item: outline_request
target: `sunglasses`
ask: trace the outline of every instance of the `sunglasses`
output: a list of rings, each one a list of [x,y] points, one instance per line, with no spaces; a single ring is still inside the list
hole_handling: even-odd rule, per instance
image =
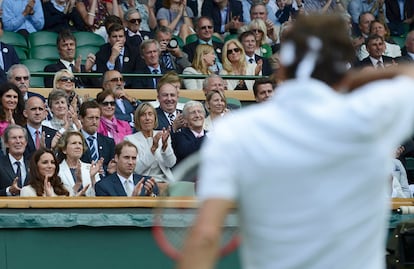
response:
[[[117,78],[113,78],[108,81],[112,82],[122,82],[125,80],[121,77],[115,77]]]
[[[107,105],[114,107],[115,105],[115,101],[105,101],[101,103],[101,105],[105,106],[109,106]]]
[[[15,80],[18,81],[23,81],[21,80],[28,81],[29,80],[29,76],[24,76],[22,77],[15,77]]]
[[[209,25],[204,26],[200,27],[200,29],[205,30],[209,29],[209,30],[213,29],[213,26]]]
[[[58,80],[61,82],[71,82],[71,83],[75,82],[75,78],[73,77],[63,77]]]
[[[234,53],[238,53],[242,50],[239,48],[236,48],[232,49],[228,49],[227,52],[228,55],[233,54],[234,51]]]
[[[138,21],[139,25],[142,21],[142,19],[140,18],[136,19],[131,19],[130,18],[129,23],[134,24],[136,24]]]
[[[259,32],[263,33],[263,31],[259,29],[253,29],[250,31],[257,33],[255,32]]]

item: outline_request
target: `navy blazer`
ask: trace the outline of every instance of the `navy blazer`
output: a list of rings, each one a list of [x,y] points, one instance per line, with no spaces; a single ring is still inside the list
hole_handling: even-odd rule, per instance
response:
[[[122,73],[137,73],[136,71],[143,62],[140,57],[139,50],[131,47],[127,44],[125,44],[124,48],[123,63],[121,68],[118,55],[114,69]],[[100,47],[99,51],[95,54],[96,56],[96,72],[105,73],[108,69],[106,64],[111,54],[112,47],[109,42]],[[127,77],[126,81],[125,88],[131,88],[132,83],[133,79],[128,79]]]
[[[260,56],[260,55],[255,54],[255,61],[262,60],[263,64],[262,65],[262,75],[265,76],[269,76],[273,74],[273,71],[270,63],[268,59]]]
[[[139,31],[141,35],[142,36],[136,35],[132,36],[132,37],[128,35],[128,31],[125,31],[126,43],[127,43],[129,47],[134,48],[138,50],[140,50],[140,46],[143,40],[149,39],[153,39],[154,37],[153,33],[151,32],[143,31]]]
[[[191,63],[193,61],[196,49],[200,42],[198,39],[197,41],[187,44],[183,47],[183,51],[188,54],[188,59]],[[212,43],[217,57],[216,58],[217,61],[221,62],[222,57],[223,43],[217,42],[213,40]]]
[[[139,77],[141,78],[137,78],[132,81],[132,88],[141,89],[156,89],[156,85],[154,85],[154,82],[152,77]],[[141,74],[150,74],[152,75],[150,68],[144,63],[136,70],[136,73]],[[164,74],[168,72],[168,71],[160,62],[160,66],[161,74]],[[160,78],[159,76],[158,79]]]
[[[11,186],[13,182],[16,177],[16,173],[15,173],[9,158],[8,154],[5,155],[1,156],[0,157],[0,167],[1,165],[0,174],[0,196],[7,196],[7,195],[6,191],[7,187]],[[24,186],[28,184],[29,182],[29,164],[27,160],[26,159],[24,160],[26,171],[26,177],[24,181]]]
[[[125,112],[124,114],[116,102],[115,111],[115,117],[118,119],[126,121],[130,123],[130,122],[132,122],[131,112],[133,115],[135,111],[137,107],[138,106],[133,106],[128,100],[122,99],[125,108]],[[139,105],[140,101],[139,103],[138,101],[136,105]]]
[[[30,160],[30,159],[32,155],[36,150],[35,146],[35,142],[29,132],[29,130],[27,127],[27,125],[25,125],[28,135],[28,141],[24,154],[25,159]],[[45,134],[45,147],[50,149],[52,140],[55,135],[57,131],[57,130],[51,128],[46,126],[42,126],[42,132],[46,133]]]
[[[97,84],[99,84],[99,80],[95,78],[77,77],[76,76],[75,85],[77,88],[92,87],[99,87],[102,86]],[[47,65],[44,69],[44,72],[56,72],[66,68],[66,67],[59,59],[58,62],[51,64]],[[54,77],[52,76],[45,76],[44,79],[44,83],[45,87],[50,88],[54,87],[53,86],[53,81]],[[85,65],[81,64],[81,73],[85,73]]]
[[[188,128],[183,128],[179,131],[171,133],[171,140],[173,149],[177,159],[176,165],[181,161],[195,152],[199,150],[202,144],[205,139],[206,135],[203,136],[199,138],[195,137],[192,131]],[[206,130],[205,133],[206,134]]]
[[[214,3],[213,0],[204,0],[201,11],[202,16],[206,16],[212,18],[214,28],[214,32],[218,33],[222,33],[221,30],[221,25],[227,23],[234,17],[238,16],[240,22],[244,22],[242,5],[241,1],[237,0],[228,0],[228,13],[226,17],[226,21],[222,23],[222,19],[220,9],[217,4]],[[236,34],[238,29],[231,29],[229,33]]]
[[[95,195],[98,196],[127,196],[127,195],[121,182],[119,177],[118,177],[117,173],[113,173],[113,174],[106,177],[102,179],[95,184]],[[133,174],[133,178],[134,184],[135,186],[143,176],[137,174]]]
[[[20,63],[19,57],[18,56],[13,46],[0,42],[0,52],[2,55],[3,59],[4,69],[0,68],[0,84],[3,83],[7,82],[7,75],[6,73],[8,70],[12,65]]]
[[[365,58],[357,63],[356,63],[355,67],[366,67],[368,66],[375,67],[372,63],[369,57],[369,56]],[[394,58],[386,56],[382,56],[383,62],[384,67],[387,64],[392,64],[394,59]]]
[[[106,174],[107,172],[107,168],[109,163],[114,157],[115,152],[114,151],[115,147],[115,143],[113,139],[98,133],[97,134],[98,150],[99,158],[104,158],[103,167]],[[81,161],[88,163],[92,163],[91,156],[91,155],[88,142],[86,142],[88,146],[88,147],[86,151],[83,155],[82,154]]]
[[[162,107],[157,107],[156,110],[158,122],[158,126],[154,129],[157,130],[161,130],[164,128],[168,128],[170,125],[169,120],[162,109],[160,108]],[[182,113],[182,110],[176,109],[176,111]]]

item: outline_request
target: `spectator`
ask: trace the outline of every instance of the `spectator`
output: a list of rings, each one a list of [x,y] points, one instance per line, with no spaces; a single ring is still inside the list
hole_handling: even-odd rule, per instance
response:
[[[131,127],[134,127],[134,112],[139,103],[136,99],[130,96],[125,92],[124,87],[124,80],[122,74],[115,70],[111,70],[104,73],[103,79],[103,83],[102,87],[104,91],[110,90],[114,93],[116,106],[115,107],[115,117],[120,120],[127,121]]]
[[[25,120],[23,114],[24,106],[24,102],[21,93],[17,87],[13,84],[10,83],[0,84],[0,96],[1,100],[0,105],[0,137],[4,134],[5,129],[11,124],[17,124],[21,126],[25,125]]]
[[[274,92],[274,88],[271,80],[267,78],[263,78],[259,79],[256,79],[254,84],[253,87],[253,92],[257,103],[261,103],[265,101],[266,101],[273,96]]]
[[[411,31],[407,34],[405,42],[406,54],[401,57],[397,59],[399,63],[413,63],[414,59],[414,31]]]
[[[202,7],[202,16],[208,16],[212,18],[214,27],[214,32],[219,33],[222,35],[227,32],[231,34],[236,34],[238,29],[243,25],[243,9],[241,1],[235,0],[204,0]],[[231,14],[226,16],[224,20],[222,14]]]
[[[15,49],[12,45],[6,44],[0,41],[0,84],[1,84],[7,81],[7,76],[6,72],[11,66],[15,64],[19,64],[20,61]],[[2,35],[3,37],[3,28],[1,20],[0,21],[0,39]]]
[[[108,29],[109,42],[103,45],[100,49],[96,54],[96,71],[104,73],[109,70],[116,70],[122,73],[135,73],[139,66],[140,62],[139,55],[137,49],[132,48],[125,44],[126,41],[125,36],[125,31],[123,26],[118,24],[114,24]],[[125,83],[125,88],[131,88],[132,83],[133,79],[128,79]]]
[[[44,69],[45,72],[55,72],[59,71],[63,69],[67,69],[73,73],[78,73],[91,72],[93,66],[95,62],[95,55],[91,53],[88,54],[86,58],[85,64],[81,64],[81,56],[85,55],[79,55],[77,59],[75,59],[76,53],[76,37],[68,30],[64,30],[59,33],[56,44],[58,49],[59,54],[59,58],[58,62],[51,64],[47,65]],[[96,85],[95,79],[80,78],[76,78],[74,86],[78,88],[88,87]],[[49,76],[44,76],[44,85],[49,88],[53,87],[53,77]]]
[[[79,131],[67,131],[62,136],[57,147],[58,151],[59,170],[58,174],[64,186],[69,192],[71,196],[79,196],[83,195],[88,196],[95,196],[95,185],[100,179],[98,172],[102,169],[102,165],[103,159],[98,160],[95,164],[94,160],[91,164],[82,162],[80,159],[83,154],[86,150],[87,146],[84,138]]]
[[[26,126],[25,126],[28,136],[26,149],[24,153],[25,158],[29,160],[34,152],[38,149],[43,146],[50,149],[54,149],[61,135],[61,134],[54,129],[50,128],[46,126],[42,126],[42,121],[46,118],[47,114],[46,108],[44,103],[39,97],[33,96],[28,99],[25,104],[25,108],[23,114],[26,119]]]
[[[385,43],[383,37],[378,35],[372,35],[370,36],[369,36],[366,42],[369,55],[358,63],[357,66],[360,67],[364,67],[368,66],[372,67],[376,69],[381,69],[385,67],[387,67],[393,64],[394,64],[394,58],[390,57],[384,55],[385,47]]]
[[[178,132],[171,133],[171,137],[172,145],[177,160],[176,164],[192,154],[198,151],[202,145],[207,133],[203,127],[204,125],[205,113],[203,104],[197,101],[189,101],[184,105],[183,112],[183,116],[187,124],[187,126],[183,128]]]
[[[157,29],[157,21],[156,16],[154,10],[155,1],[153,0],[149,1],[146,3],[141,3],[137,0],[126,0],[121,3],[121,7],[122,7],[121,11],[125,13],[124,14],[123,16],[127,24],[130,19],[128,15],[127,16],[128,10],[133,9],[137,11],[140,16],[141,21],[139,24],[139,30],[147,32],[149,32],[153,29]]]
[[[21,188],[29,183],[29,167],[27,159],[24,158],[24,152],[27,145],[27,132],[23,127],[16,125],[10,125],[5,129],[3,141],[7,149],[7,151],[5,155],[0,156],[0,164],[2,168],[0,171],[0,196],[16,196],[20,195]]]
[[[214,51],[216,55],[216,63],[211,69],[212,72],[218,73],[222,68],[221,60],[222,56],[222,51],[223,43],[213,39],[213,22],[211,18],[207,16],[202,16],[196,20],[195,29],[197,37],[197,40],[188,44],[183,47],[183,52],[187,53],[189,61],[191,62],[194,60],[194,56],[196,49],[199,44],[206,44],[210,45],[214,47]]]
[[[250,13],[250,21],[248,22],[244,22],[249,25],[251,21],[257,19],[263,20],[264,24],[265,23],[268,41],[269,41],[269,44],[274,44],[278,42],[278,28],[275,26],[274,21],[276,21],[275,13],[273,13],[273,15],[274,19],[268,17],[269,13],[267,7],[268,4],[266,4],[263,2],[255,2],[252,6],[251,4]]]
[[[197,46],[195,54],[193,61],[192,66],[188,67],[184,69],[183,74],[188,75],[209,75],[213,73],[210,69],[215,63],[216,59],[216,55],[213,47],[207,44],[201,44]],[[198,79],[188,78],[184,80],[184,85],[186,89],[197,90],[201,90],[204,79]]]
[[[138,151],[138,159],[135,168],[135,173],[153,177],[157,183],[160,190],[160,195],[166,195],[168,192],[168,184],[173,181],[173,177],[171,169],[176,163],[176,157],[174,154],[171,144],[170,132],[166,127],[161,130],[154,130],[158,123],[156,110],[148,103],[142,103],[137,109],[135,113],[135,126],[137,133],[125,137],[125,140],[129,141],[137,147]]]
[[[256,45],[255,55],[256,54],[264,58],[269,58],[272,54],[272,50],[270,46],[267,41],[268,37],[267,36],[267,31],[266,26],[263,20],[259,19],[253,19],[248,26],[248,30],[252,31],[255,35]]]
[[[393,169],[391,175],[392,180],[391,197],[394,198],[412,198],[412,194],[408,183],[407,174],[402,162],[395,158],[393,160],[392,158]]]
[[[160,61],[167,70],[172,70],[178,73],[182,73],[183,69],[191,65],[188,59],[188,55],[184,52],[180,48],[176,39],[172,37],[172,32],[169,27],[164,26],[160,26],[156,32],[156,39],[160,45],[161,56],[160,54]]]
[[[303,11],[303,4],[302,0],[297,0],[295,1],[297,5],[297,10],[293,5],[293,3],[286,0],[276,0],[277,10],[275,15],[276,17],[276,23],[280,25],[281,25],[287,21],[292,20],[293,20],[298,13],[302,11]]]
[[[48,31],[56,32],[58,33],[65,29],[72,31],[86,31],[87,29],[85,24],[81,16],[78,11],[75,7],[76,3],[75,4],[76,0],[51,0],[43,3],[43,11],[45,20],[43,30]]]
[[[256,36],[255,32],[251,31],[247,31],[242,33],[239,35],[239,40],[243,46],[245,52],[247,64],[256,64],[260,62],[261,62],[262,70],[262,75],[266,76],[270,76],[273,72],[272,68],[270,64],[269,59],[259,56],[261,55],[256,54]]]
[[[243,47],[239,41],[235,39],[231,39],[224,44],[223,51],[223,71],[220,73],[223,75],[261,75],[262,64],[260,61],[256,64],[247,64],[245,55]],[[228,86],[228,90],[252,90],[253,80],[231,80],[227,80]]]
[[[132,130],[131,127],[127,121],[120,120],[115,117],[115,96],[112,90],[106,90],[101,92],[97,95],[96,100],[100,106],[101,111],[101,115],[99,127],[97,132],[103,135],[114,139],[115,144],[121,143],[126,135],[132,134]]]
[[[55,73],[53,84],[53,89],[55,89],[64,90],[66,94],[68,103],[73,109],[74,112],[77,113],[82,102],[82,98],[75,92],[75,83],[76,79],[71,71],[70,71],[66,69],[63,69]]]
[[[384,12],[386,7],[384,1],[384,0],[375,1],[359,0],[351,0],[348,5],[348,11],[352,18],[352,20],[354,25],[353,29],[357,29],[358,19],[359,21],[359,16],[365,12],[369,12],[374,15],[377,19],[384,22],[385,20],[385,12]]]
[[[140,47],[141,44],[143,40],[153,38],[153,34],[150,32],[141,30],[142,18],[140,13],[137,9],[131,8],[126,11],[124,15],[124,19],[126,26],[126,32],[125,34],[126,38],[126,42],[130,47],[135,48]],[[139,4],[142,5],[144,4]]]
[[[213,131],[214,129],[214,121],[224,116],[229,110],[227,109],[227,105],[225,96],[223,91],[216,90],[212,90],[208,92],[206,96],[206,100],[205,104],[209,112],[209,114],[205,120],[204,121],[204,126],[203,128],[208,131]]]
[[[137,161],[137,156],[140,157],[137,147],[132,143],[128,141],[123,141],[115,146],[115,151],[116,173],[113,174],[99,181],[95,186],[96,195],[99,196],[154,196],[158,195],[158,188],[157,184],[153,178],[143,176],[134,173]]]
[[[48,105],[51,112],[51,119],[47,119],[42,122],[42,125],[53,129],[60,132],[62,135],[65,131],[72,130],[79,130],[82,126],[78,118],[77,114],[74,110],[72,106],[68,103],[67,95],[65,91],[60,89],[55,89],[49,93],[48,100]]]
[[[164,0],[164,7],[158,10],[157,14],[157,18],[159,26],[166,26],[171,29],[174,35],[179,36],[182,40],[186,40],[186,37],[194,32],[192,20],[194,17],[192,10],[187,6],[187,0]]]
[[[102,0],[78,0],[76,3],[76,8],[80,14],[86,26],[89,30],[98,34],[102,36],[106,41],[106,30],[104,26],[104,22],[106,18],[110,15],[114,15],[118,17],[120,16],[120,8],[118,5],[118,0],[112,0],[108,1]]]
[[[388,25],[391,31],[391,34],[397,36],[404,35],[405,33],[404,25],[406,24],[411,31],[414,27],[414,2],[407,0],[399,1],[389,0],[385,0],[386,12],[386,17],[389,22]]]
[[[29,184],[21,189],[20,197],[32,197],[41,196],[45,197],[56,196],[69,196],[69,192],[64,186],[61,179],[58,175],[59,169],[58,163],[53,151],[45,148],[41,148],[34,153],[32,158],[30,162],[30,168],[29,172],[30,176]]]
[[[45,98],[41,95],[37,93],[29,91],[28,92],[30,85],[30,73],[28,69],[25,65],[21,64],[13,64],[9,69],[7,73],[7,77],[8,81],[9,82],[15,85],[20,91],[24,100],[26,101],[29,97],[36,96],[40,98],[45,102]]]
[[[144,62],[137,71],[137,73],[142,74],[153,74],[155,75],[164,74],[169,71],[166,67],[160,64],[160,60],[161,48],[159,42],[153,39],[149,39],[143,41],[140,48],[141,56],[143,58]],[[155,89],[157,88],[157,84],[159,79],[158,77],[153,77],[147,76],[149,77],[141,77],[136,79],[134,88]]]
[[[2,7],[3,11],[2,20],[4,26],[4,30],[8,31],[17,32],[21,34],[27,38],[30,33],[36,32],[42,30],[44,25],[44,16],[42,8],[42,2],[34,0],[23,1],[7,0],[3,0]]]
[[[96,101],[85,101],[81,106],[79,114],[80,120],[82,124],[81,132],[87,142],[88,148],[81,158],[81,161],[88,163],[96,162],[102,158],[103,158],[103,171],[102,175],[107,175],[112,173],[115,171],[114,168],[115,163],[113,161],[115,144],[113,139],[102,135],[97,132],[99,126],[101,113],[99,105]]]
[[[361,48],[361,46],[366,43],[365,42],[366,38],[369,36],[370,32],[370,28],[371,24],[375,19],[374,15],[373,15],[369,12],[365,12],[361,13],[358,19],[358,26],[360,34],[355,38],[354,38],[352,42],[354,47],[358,53]]]

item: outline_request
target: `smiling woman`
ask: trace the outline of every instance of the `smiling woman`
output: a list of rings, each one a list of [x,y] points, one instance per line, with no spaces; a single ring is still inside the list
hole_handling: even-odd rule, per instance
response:
[[[5,83],[0,86],[0,95],[1,99],[0,106],[0,136],[2,136],[5,130],[9,124],[17,124],[23,126],[25,123],[25,119],[23,115],[24,105],[23,98],[19,89],[13,84],[9,83]]]

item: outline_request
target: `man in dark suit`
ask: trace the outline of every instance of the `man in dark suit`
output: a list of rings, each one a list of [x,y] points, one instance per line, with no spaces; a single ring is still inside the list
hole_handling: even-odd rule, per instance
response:
[[[163,74],[169,71],[160,63],[160,56],[161,50],[159,42],[153,39],[143,40],[140,49],[141,56],[144,62],[140,66],[135,73],[143,74],[157,75]],[[153,77],[149,76],[147,77],[141,77],[134,80],[133,88],[156,89],[159,78],[158,75]]]
[[[54,149],[61,135],[55,130],[46,126],[42,126],[42,122],[47,114],[44,102],[38,97],[34,96],[28,99],[25,104],[25,108],[22,114],[27,118],[27,123],[25,127],[28,135],[27,144],[24,154],[25,158],[29,160],[33,153],[42,146],[50,149]]]
[[[126,121],[130,124],[133,129],[134,127],[134,113],[137,107],[140,103],[134,98],[130,96],[125,92],[124,87],[124,80],[122,74],[115,70],[110,70],[104,73],[103,80],[103,84],[102,86],[103,90],[110,90],[114,93],[116,106],[115,107],[115,118]]]
[[[88,163],[96,162],[103,157],[103,167],[106,174],[110,174],[114,172],[114,165],[113,161],[114,153],[115,143],[113,139],[103,135],[96,132],[99,127],[101,112],[99,105],[96,101],[87,101],[81,104],[79,113],[80,119],[82,126],[81,132],[85,139],[88,146],[87,150],[84,153],[81,158],[82,161]]]
[[[0,84],[6,82],[7,82],[7,77],[6,72],[12,65],[20,63],[19,57],[18,56],[13,46],[0,42]],[[3,34],[3,30],[2,23],[0,20],[0,38]]]
[[[30,83],[30,73],[28,69],[25,65],[21,64],[13,64],[9,69],[7,73],[7,77],[8,81],[14,84],[18,87],[22,94],[25,101],[29,98],[33,96],[36,96],[40,98],[44,101],[45,101],[45,97],[37,93],[29,91]]]
[[[207,16],[211,17],[214,23],[214,32],[222,34],[229,32],[232,34],[236,34],[238,30],[243,24],[243,10],[241,1],[235,0],[205,0],[203,3],[201,13],[202,16]],[[226,12],[225,21],[222,20],[222,12]]]
[[[136,165],[136,160],[138,153],[138,151],[135,145],[128,141],[123,141],[116,145],[114,158],[116,163],[116,172],[97,182],[95,186],[95,192],[96,196],[149,196],[153,194],[158,195],[157,186],[154,179],[149,177],[146,177],[133,173]]]
[[[95,62],[95,56],[91,53],[87,55],[85,65],[81,64],[81,58],[75,59],[76,53],[76,37],[68,30],[64,30],[59,33],[57,40],[57,46],[60,58],[58,62],[46,66],[44,69],[45,72],[56,72],[62,69],[67,69],[74,73],[80,73],[91,72],[93,66]],[[96,85],[96,80],[78,77],[77,77],[75,81],[75,85],[79,88],[88,87],[92,87]],[[44,76],[44,83],[45,87],[52,88],[53,86],[53,76]]]
[[[410,31],[407,35],[405,42],[405,46],[406,50],[405,49],[405,54],[397,59],[398,63],[405,64],[413,64],[414,62],[414,31]]]
[[[187,53],[189,61],[192,62],[193,60],[196,48],[200,44],[208,44],[214,47],[215,55],[216,53],[216,66],[214,71],[220,71],[222,68],[221,62],[222,56],[223,43],[212,40],[213,32],[213,22],[211,18],[207,16],[203,16],[198,18],[195,24],[195,29],[197,37],[197,40],[191,43],[187,44],[183,47],[183,52]]]
[[[139,66],[141,62],[138,49],[130,47],[126,44],[125,31],[123,26],[119,24],[114,24],[108,28],[108,37],[109,43],[102,45],[100,49],[96,54],[96,71],[102,73],[103,73],[109,70],[116,70],[122,73],[135,73]],[[125,82],[125,88],[131,88],[132,83],[133,79],[127,79]]]
[[[183,117],[187,123],[187,127],[181,128],[179,131],[171,133],[171,140],[173,149],[177,159],[176,165],[181,161],[195,152],[199,150],[205,138],[205,134],[206,132],[203,128],[205,116],[205,112],[203,104],[197,101],[189,101],[184,105],[183,112]]]
[[[29,174],[28,170],[29,166],[28,162],[24,158],[24,154],[27,143],[27,134],[26,129],[18,125],[9,125],[6,129],[4,135],[4,140],[7,151],[6,155],[0,156],[0,196],[18,196],[22,187],[28,184]]]
[[[139,48],[143,40],[150,39],[154,38],[152,32],[142,31],[139,30],[142,19],[140,14],[138,10],[134,8],[129,8],[124,14],[124,19],[126,22],[126,28],[125,32],[126,36],[126,44],[133,48]]]
[[[394,64],[394,58],[390,57],[384,56],[383,55],[385,51],[386,47],[383,37],[373,34],[375,35],[370,35],[367,39],[366,43],[366,47],[369,54],[369,56],[360,61],[356,66],[359,67],[365,67],[370,66],[376,69],[380,69]]]
[[[408,24],[411,31],[414,27],[414,1],[406,0],[385,0],[386,17],[389,21],[388,25],[390,29],[391,35],[397,35],[395,36],[403,35],[405,31],[404,28],[404,24]]]
[[[269,76],[274,73],[268,60],[268,59],[262,57],[256,54],[255,55],[256,45],[256,40],[254,32],[250,31],[246,31],[241,34],[240,33],[239,40],[243,46],[246,56],[246,62],[249,64],[261,64],[262,71],[262,75],[265,76]]]

